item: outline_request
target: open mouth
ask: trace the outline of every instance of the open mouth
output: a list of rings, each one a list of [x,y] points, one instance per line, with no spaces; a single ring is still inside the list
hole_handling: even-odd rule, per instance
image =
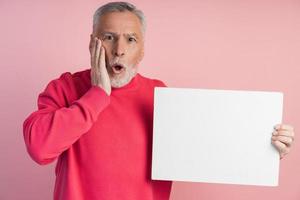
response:
[[[113,72],[116,74],[118,74],[124,71],[125,69],[125,67],[121,64],[114,64],[112,67]]]

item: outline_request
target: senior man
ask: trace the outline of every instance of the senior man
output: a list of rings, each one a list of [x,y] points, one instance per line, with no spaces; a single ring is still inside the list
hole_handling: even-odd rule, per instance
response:
[[[153,114],[153,101],[154,87],[166,87],[161,80],[147,78],[137,73],[139,63],[142,59],[144,54],[145,20],[142,11],[136,9],[134,5],[124,2],[111,2],[96,10],[93,20],[93,31],[91,35],[89,48],[91,56],[91,68],[72,74],[68,72],[64,73],[58,78],[50,82],[38,98],[38,110],[32,113],[24,122],[23,130],[25,142],[30,156],[38,163],[42,165],[50,163],[58,158],[55,170],[56,178],[54,194],[54,200],[165,200],[169,199],[172,181],[155,181],[151,179],[152,126]],[[294,132],[291,126],[279,123],[274,129],[272,141],[280,153],[281,158],[289,152],[293,139]]]

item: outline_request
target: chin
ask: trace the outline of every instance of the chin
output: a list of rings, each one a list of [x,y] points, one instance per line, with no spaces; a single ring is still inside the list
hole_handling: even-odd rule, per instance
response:
[[[111,86],[115,88],[119,88],[124,86],[128,84],[131,80],[137,73],[137,70],[135,69],[126,69],[123,73],[119,74],[110,74],[109,73],[110,77]]]

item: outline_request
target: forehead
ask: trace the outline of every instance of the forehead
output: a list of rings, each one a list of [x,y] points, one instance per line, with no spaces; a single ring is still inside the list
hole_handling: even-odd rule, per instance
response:
[[[101,32],[106,31],[118,33],[136,33],[137,35],[141,35],[142,27],[139,18],[134,14],[128,11],[124,11],[122,12],[112,12],[106,13],[100,17],[99,22],[100,26],[98,28],[97,26],[97,31]]]

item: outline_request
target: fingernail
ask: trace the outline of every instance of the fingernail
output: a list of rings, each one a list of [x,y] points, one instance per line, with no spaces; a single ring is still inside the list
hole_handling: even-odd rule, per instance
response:
[[[276,124],[278,125],[274,126],[274,129],[277,130],[280,128],[280,124]]]

